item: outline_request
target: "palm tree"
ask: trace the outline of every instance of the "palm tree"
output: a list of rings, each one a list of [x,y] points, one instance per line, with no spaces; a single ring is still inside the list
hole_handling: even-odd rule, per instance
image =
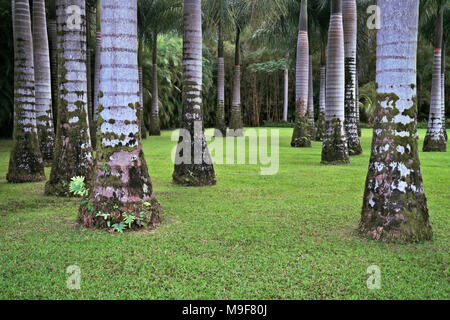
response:
[[[92,153],[87,104],[87,82],[86,61],[87,57],[86,38],[85,0],[57,0],[57,24],[58,36],[57,40],[58,50],[58,115],[55,153],[50,178],[45,187],[46,194],[63,196],[68,194],[71,177],[84,176],[87,182],[91,181],[92,167]],[[80,24],[67,25],[72,13],[66,9],[71,6],[77,6],[80,10]]]
[[[314,99],[313,80],[312,59],[312,55],[310,55],[309,58],[309,80],[308,101],[308,118],[309,118],[308,122],[309,126],[310,134],[311,137],[315,137],[315,123],[314,114],[315,116],[314,107]]]
[[[442,96],[441,100],[442,108],[441,106],[442,122],[442,129],[444,137],[447,143],[448,139],[446,128],[446,124],[445,103],[445,70],[446,64],[445,66],[446,61],[445,58],[446,54],[445,47],[443,44],[442,64],[441,83],[441,96]]]
[[[324,43],[322,40],[321,55],[320,78],[320,82],[319,105],[319,116],[317,121],[316,130],[315,141],[323,141],[325,123],[326,101],[326,45],[322,44]]]
[[[382,239],[388,241],[404,240],[408,241],[427,240],[431,239],[432,235],[418,154],[417,118],[416,83],[417,39],[419,0],[378,0],[381,16],[381,27],[377,35],[377,60],[376,75],[378,101],[375,113],[375,123],[371,155],[364,196],[362,213],[359,228],[361,232],[371,235],[373,239]]]
[[[79,216],[82,223],[87,227],[96,227],[100,228],[122,222],[124,212],[137,218],[132,223],[132,228],[139,227],[141,222],[154,226],[158,222],[161,208],[154,195],[152,184],[139,137],[139,119],[137,113],[137,106],[139,102],[139,89],[137,23],[137,0],[133,0],[125,2],[121,0],[101,0],[101,29],[110,31],[102,33],[102,43],[108,44],[109,50],[102,50],[101,54],[99,114],[98,131],[98,151],[96,157],[93,184],[89,192],[91,207],[85,204],[80,207]],[[97,211],[109,215],[108,222],[102,217],[96,216]],[[117,132],[124,133],[118,136]]]
[[[345,117],[344,114],[345,79],[344,56],[344,41],[342,15],[342,0],[331,0],[331,14],[328,38],[327,63],[326,84],[326,117],[324,138],[322,154],[322,164],[349,164],[349,155],[347,143],[345,135],[344,124]]]
[[[357,117],[356,84],[356,69],[357,35],[357,9],[356,0],[342,0],[343,25],[344,35],[345,59],[345,118],[344,125],[348,147],[349,155],[358,155],[362,153],[358,132]]]
[[[430,106],[430,110],[427,134],[424,141],[423,150],[425,152],[446,152],[446,143],[442,128],[442,86],[442,80],[441,76],[442,70],[442,43],[443,21],[442,1],[439,1],[437,12],[435,39],[434,60],[433,69],[432,88]]]
[[[15,65],[14,70],[14,111],[15,115],[14,120],[13,147],[11,152],[8,172],[6,177],[8,182],[13,183],[35,182],[45,180],[43,161],[39,146],[38,134],[36,124],[35,97],[35,81],[32,37],[30,11],[28,0],[12,0],[13,20],[14,56]]]
[[[183,14],[184,28],[183,35],[183,110],[182,114],[180,136],[176,154],[176,161],[173,176],[174,181],[180,184],[193,186],[210,185],[217,183],[214,170],[204,134],[202,107],[202,37],[201,10],[201,0],[184,0],[184,9]]]
[[[221,0],[219,5],[218,30],[218,78],[217,83],[218,89],[218,101],[216,115],[216,120],[215,129],[219,131],[222,137],[226,136],[227,132],[227,128],[225,120],[225,76],[224,53],[224,45],[223,24],[224,6],[225,2]]]
[[[158,58],[158,35],[169,31],[177,27],[178,22],[181,17],[181,0],[140,0],[138,4],[138,13],[140,49],[139,55],[141,60],[146,42],[151,46],[152,52],[152,103],[150,115],[149,132],[151,136],[160,136],[159,105],[158,74],[157,56]],[[140,72],[141,86],[142,86],[143,76]],[[143,64],[139,63],[141,69]],[[142,112],[145,111],[143,107]]]
[[[309,81],[309,51],[308,28],[308,17],[307,0],[302,0],[300,12],[298,37],[297,48],[296,73],[296,119],[291,144],[292,147],[311,147],[311,139],[308,121],[308,107]]]
[[[58,105],[58,76],[57,45],[57,34],[56,11],[56,0],[49,0],[48,23],[48,34],[50,57],[51,81],[52,103],[53,118],[54,130],[56,132],[57,125],[56,123],[57,119]]]
[[[50,164],[53,157],[55,133],[54,134],[52,107],[51,76],[50,67],[49,49],[46,18],[45,4],[45,0],[33,0],[33,36],[35,72],[35,85],[36,107],[36,120],[41,153],[45,164]]]

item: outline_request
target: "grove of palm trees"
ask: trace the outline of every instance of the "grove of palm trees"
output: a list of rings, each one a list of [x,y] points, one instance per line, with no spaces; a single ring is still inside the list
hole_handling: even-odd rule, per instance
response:
[[[448,250],[450,238],[450,157],[447,150],[448,109],[450,78],[446,72],[450,34],[450,3],[438,0],[0,0],[0,64],[4,69],[0,81],[0,300],[124,300],[348,300],[448,300]],[[183,308],[170,310],[176,315],[198,315],[210,309]]]

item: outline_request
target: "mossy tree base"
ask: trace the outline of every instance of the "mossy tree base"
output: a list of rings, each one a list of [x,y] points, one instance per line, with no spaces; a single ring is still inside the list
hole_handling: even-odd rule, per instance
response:
[[[11,152],[8,172],[6,178],[9,183],[18,183],[39,182],[45,180],[44,165],[39,149],[37,137],[36,133],[28,133],[24,132],[20,134],[16,132],[13,148]]]
[[[349,157],[348,146],[343,132],[342,123],[340,119],[334,119],[331,121],[326,121],[325,126],[325,133],[322,152],[322,159],[321,163],[325,165],[344,165],[350,163]]]
[[[241,106],[239,105],[235,106],[232,106],[231,116],[230,120],[230,124],[229,127],[236,132],[240,130],[243,130],[243,123],[241,111]]]
[[[350,156],[354,156],[361,155],[363,152],[362,148],[359,142],[359,141],[352,143],[349,140],[348,147],[348,151]]]
[[[297,148],[307,148],[311,147],[311,138],[308,117],[306,116],[297,115],[296,119],[292,138],[291,142],[291,146]]]
[[[196,165],[190,165],[182,164],[180,165],[176,165],[173,175],[173,181],[177,184],[196,187],[201,186],[210,186],[216,184],[216,179],[213,167],[214,166],[206,164]]]
[[[319,115],[318,121],[316,122],[315,141],[323,141],[325,126],[325,115],[322,111]]]
[[[424,140],[423,148],[423,152],[446,152],[446,142],[444,137],[442,136],[437,140],[431,138],[431,136],[427,135]]]
[[[144,227],[154,228],[160,221],[161,217],[161,206],[157,200],[153,197],[149,202],[139,202],[123,203],[119,201],[103,197],[99,197],[95,203],[84,201],[79,210],[79,220],[81,224],[87,228],[94,229],[110,229],[113,225],[123,223],[125,218],[123,214],[134,215],[136,219],[130,226],[126,225],[128,230],[138,230]],[[99,213],[105,214],[109,217],[100,216]]]

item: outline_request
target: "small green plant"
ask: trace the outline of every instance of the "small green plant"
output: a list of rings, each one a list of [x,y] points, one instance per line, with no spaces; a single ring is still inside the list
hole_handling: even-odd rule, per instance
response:
[[[123,213],[124,219],[124,223],[127,224],[129,229],[131,229],[131,226],[132,224],[137,218],[132,214]]]
[[[98,217],[103,217],[105,221],[106,220],[110,217],[110,214],[106,213],[106,214],[99,211],[96,215]]]
[[[69,187],[69,191],[75,195],[78,196],[85,197],[88,195],[88,191],[85,186],[85,178],[83,177],[78,176],[72,178]]]
[[[121,223],[117,223],[113,225],[112,226],[113,230],[117,232],[123,233],[123,231],[126,227],[125,223],[123,222],[119,222]]]

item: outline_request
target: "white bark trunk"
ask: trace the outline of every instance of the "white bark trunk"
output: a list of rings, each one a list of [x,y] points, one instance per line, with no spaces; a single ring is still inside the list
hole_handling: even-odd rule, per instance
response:
[[[283,121],[286,122],[288,121],[288,111],[289,95],[288,97],[289,89],[289,70],[286,68],[284,71],[284,95],[283,114]]]

